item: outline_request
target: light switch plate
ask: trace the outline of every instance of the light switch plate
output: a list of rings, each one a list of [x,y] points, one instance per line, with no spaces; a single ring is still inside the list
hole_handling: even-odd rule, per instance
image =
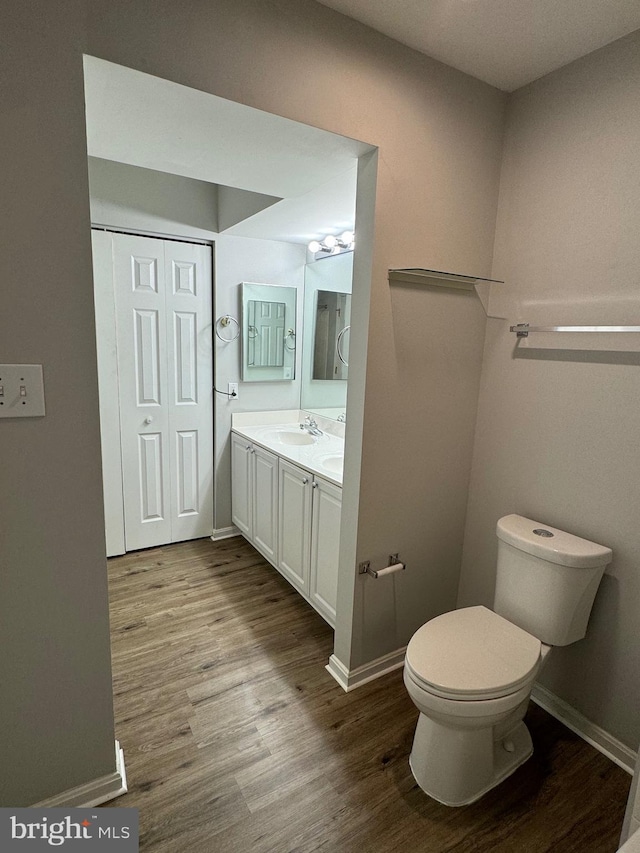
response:
[[[45,416],[45,408],[43,374],[42,365],[36,364],[25,365],[3,364],[0,368],[0,418],[35,417]]]

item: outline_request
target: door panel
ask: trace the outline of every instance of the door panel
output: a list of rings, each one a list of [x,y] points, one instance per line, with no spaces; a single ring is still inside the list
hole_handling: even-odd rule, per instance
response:
[[[213,425],[211,311],[211,258],[207,246],[135,236],[112,234],[116,313],[125,541],[126,551],[211,535],[213,527]]]
[[[163,485],[164,479],[164,473],[162,463],[162,434],[154,434],[138,435],[139,443],[139,456],[141,492],[141,522],[155,521],[164,517]]]
[[[174,317],[175,385],[175,397],[176,405],[185,404],[197,404],[197,352],[196,313],[175,312]]]
[[[167,336],[167,359],[170,366],[169,393],[169,410],[172,541],[210,536],[213,531],[213,406],[211,256],[207,246],[166,241],[164,247],[166,284],[165,293]]]
[[[127,551],[153,546],[171,541],[169,454],[168,440],[169,414],[163,390],[167,383],[164,277],[164,246],[161,240],[118,234],[112,234],[116,310],[121,444],[122,448],[125,545]]]
[[[198,513],[200,504],[199,495],[198,435],[197,431],[180,431],[176,434],[177,448],[177,454],[178,503],[177,512],[179,517]]]
[[[134,333],[136,388],[136,396],[138,405],[160,405],[160,364],[159,341],[159,323],[158,310],[134,310]]]

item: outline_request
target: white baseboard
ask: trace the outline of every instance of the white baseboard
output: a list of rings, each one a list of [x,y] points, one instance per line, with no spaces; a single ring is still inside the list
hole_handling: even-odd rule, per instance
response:
[[[233,525],[225,528],[215,529],[211,537],[210,537],[212,541],[219,541],[224,539],[233,537],[241,535],[239,529]]]
[[[33,808],[50,808],[59,807],[72,808],[79,807],[90,808],[100,805],[117,797],[127,792],[126,774],[123,751],[118,741],[115,742],[116,768],[114,772],[35,804]]]
[[[637,754],[606,731],[590,721],[561,699],[539,684],[535,684],[531,696],[533,701],[565,725],[571,730],[633,776]]]
[[[569,705],[541,685],[535,684],[531,695],[532,700],[549,713],[627,772],[633,775],[637,757],[637,753],[618,740],[606,731],[590,721]],[[335,655],[331,655],[326,669],[346,693],[356,688],[403,666],[406,646],[391,653],[352,670],[348,669]]]
[[[331,655],[326,669],[344,690],[348,692],[403,666],[406,648],[405,646],[386,655],[352,670],[348,669],[335,655]]]

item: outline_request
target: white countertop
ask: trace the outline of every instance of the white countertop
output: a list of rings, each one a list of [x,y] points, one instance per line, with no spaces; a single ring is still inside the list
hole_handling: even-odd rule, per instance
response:
[[[234,418],[232,430],[237,434],[294,464],[333,483],[338,486],[342,487],[342,460],[344,456],[344,438],[325,432],[319,436],[310,436],[313,440],[312,444],[297,445],[289,444],[282,440],[282,434],[291,434],[294,440],[300,435],[309,435],[306,431],[300,429],[299,421],[283,420],[279,423],[268,422],[259,425],[238,423]]]

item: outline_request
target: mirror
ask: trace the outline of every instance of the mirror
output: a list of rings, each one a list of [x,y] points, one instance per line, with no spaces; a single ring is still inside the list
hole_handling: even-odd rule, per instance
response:
[[[303,331],[301,409],[333,419],[345,420],[349,350],[353,256],[353,252],[349,252],[320,259],[307,265],[305,269]]]
[[[296,336],[296,288],[252,283],[242,283],[242,380],[256,382],[293,380],[295,376]]]
[[[321,290],[317,294],[314,336],[313,371],[311,376],[315,380],[346,380],[348,372],[348,350],[350,331],[350,316],[351,294]]]

